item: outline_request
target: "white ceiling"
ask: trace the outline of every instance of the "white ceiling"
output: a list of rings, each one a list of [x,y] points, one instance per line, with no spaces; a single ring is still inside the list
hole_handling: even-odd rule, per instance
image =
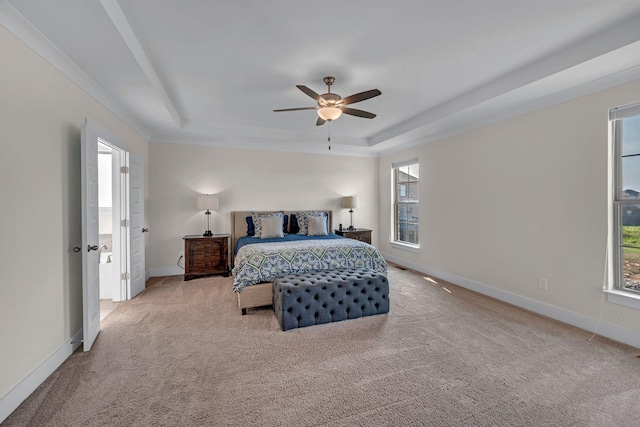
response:
[[[169,0],[0,0],[0,22],[149,140],[327,153],[328,124],[316,128],[314,110],[274,113],[272,109],[315,106],[315,102],[294,86],[302,83],[320,94],[327,91],[321,79],[329,74],[337,78],[332,90],[344,97],[377,87],[383,95],[351,106],[378,114],[371,120],[344,115],[331,124],[332,153],[375,156],[425,142],[631,80],[640,79],[640,0],[607,0],[347,0],[243,0],[239,1]]]

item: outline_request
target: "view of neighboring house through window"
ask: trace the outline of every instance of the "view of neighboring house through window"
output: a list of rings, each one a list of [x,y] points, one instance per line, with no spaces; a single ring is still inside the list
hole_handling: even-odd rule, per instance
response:
[[[612,122],[614,149],[613,182],[614,186],[613,197],[613,207],[614,229],[613,237],[614,249],[614,288],[620,290],[640,293],[640,103],[628,106],[617,108],[610,111],[610,118]]]
[[[417,246],[418,244],[419,214],[419,196],[418,192],[419,178],[419,169],[418,158],[392,164],[394,212],[394,229],[393,240],[397,242]]]

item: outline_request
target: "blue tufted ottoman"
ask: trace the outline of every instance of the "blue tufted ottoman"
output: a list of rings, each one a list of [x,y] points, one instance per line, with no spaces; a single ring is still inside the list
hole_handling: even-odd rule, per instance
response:
[[[381,273],[368,269],[345,269],[308,273],[292,274],[276,278],[273,282],[273,307],[281,327],[283,331],[295,328],[338,321],[389,312],[389,285],[387,277]]]

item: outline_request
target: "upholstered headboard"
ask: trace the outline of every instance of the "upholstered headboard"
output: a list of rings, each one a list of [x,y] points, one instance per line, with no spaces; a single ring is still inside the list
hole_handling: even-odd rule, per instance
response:
[[[247,226],[246,217],[251,215],[251,211],[233,211],[231,214],[231,237],[230,241],[231,259],[231,265],[233,268],[234,262],[236,242],[239,238],[247,235]],[[330,234],[333,230],[332,221],[332,211],[324,209],[316,209],[316,211],[327,212],[329,224],[328,230]],[[293,211],[283,211],[285,215],[290,215],[303,210],[301,209]],[[257,212],[280,212],[278,211],[254,211]],[[292,224],[290,220],[288,224]]]

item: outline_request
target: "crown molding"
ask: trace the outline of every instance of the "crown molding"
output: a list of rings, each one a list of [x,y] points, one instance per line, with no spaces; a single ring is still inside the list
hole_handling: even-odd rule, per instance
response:
[[[27,20],[6,0],[1,0],[0,5],[0,24],[60,72],[76,84],[107,109],[148,141],[153,134],[135,118],[120,104],[115,100],[90,77]]]

